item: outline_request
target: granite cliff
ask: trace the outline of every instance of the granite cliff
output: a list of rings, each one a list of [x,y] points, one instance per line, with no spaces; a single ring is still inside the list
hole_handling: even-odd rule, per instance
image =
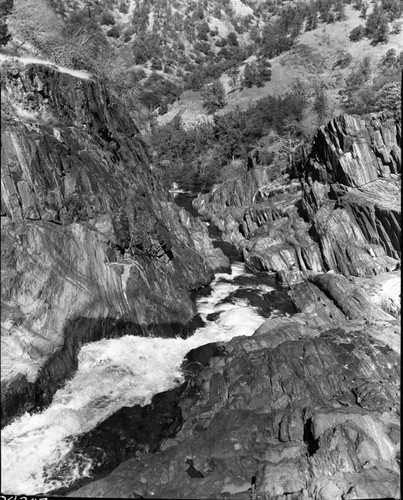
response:
[[[395,269],[400,255],[400,222],[401,122],[385,113],[362,117],[342,115],[320,128],[314,140],[310,154],[300,170],[298,177],[265,182],[269,177],[270,167],[254,164],[253,168],[245,173],[241,182],[217,185],[211,194],[200,195],[195,203],[200,211],[209,215],[222,231],[225,239],[234,243],[243,251],[246,263],[253,269],[276,272],[280,280],[289,284],[300,282],[312,274],[331,270],[346,276],[369,276]]]
[[[170,336],[187,331],[196,313],[189,292],[209,283],[215,270],[227,267],[228,261],[221,251],[213,248],[205,227],[172,204],[153,178],[145,146],[137,128],[122,106],[108,95],[101,83],[89,75],[50,65],[5,59],[2,64],[1,89],[2,93],[1,206],[2,244],[2,424],[20,412],[48,403],[57,386],[75,368],[77,351],[83,343],[104,337],[126,334]]]

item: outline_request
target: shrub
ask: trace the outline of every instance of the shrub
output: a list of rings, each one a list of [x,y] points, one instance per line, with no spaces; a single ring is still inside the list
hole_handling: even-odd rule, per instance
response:
[[[365,29],[363,25],[359,25],[352,30],[349,35],[350,40],[354,42],[357,41],[361,40],[364,37],[365,33]]]
[[[243,83],[246,87],[250,88],[254,86],[262,87],[265,81],[269,81],[271,77],[270,63],[267,63],[263,60],[258,63],[253,62],[245,64],[243,78]]]
[[[203,93],[202,99],[203,105],[206,109],[209,114],[211,114],[220,109],[224,107],[226,103],[225,95],[225,91],[223,85],[219,79],[218,79],[207,85]]]
[[[238,46],[238,40],[236,35],[234,32],[230,32],[227,37],[227,43],[232,46]]]
[[[201,41],[199,42],[198,42],[194,45],[196,49],[203,53],[207,55],[210,49],[210,45],[206,42]]]
[[[400,17],[403,13],[403,4],[401,0],[381,0],[381,6],[384,13],[386,14],[389,21],[393,21]]]
[[[99,21],[101,25],[113,26],[116,22],[113,13],[109,11],[104,11],[100,16]]]
[[[313,108],[318,117],[319,125],[323,124],[329,113],[329,103],[328,98],[324,89],[320,86],[316,86],[315,91],[315,95],[313,104]]]
[[[400,113],[401,105],[401,91],[399,82],[395,82],[391,83],[387,83],[381,88],[377,94],[376,103],[378,111],[387,110],[396,113]]]
[[[207,41],[208,39],[209,29],[209,25],[206,23],[202,23],[198,28],[197,35],[200,41]]]
[[[0,46],[6,45],[11,38],[11,34],[8,31],[8,26],[6,22],[8,14],[11,14],[13,7],[13,0],[2,0],[0,4]]]
[[[121,3],[120,1],[119,7],[119,11],[124,14],[127,14],[129,11],[128,7],[126,3],[127,2],[122,1]]]
[[[152,63],[151,66],[152,70],[162,70],[162,63],[160,59],[154,59],[156,58],[152,59]]]
[[[389,34],[389,28],[388,23],[386,17],[382,16],[380,19],[378,27],[373,38],[373,42],[376,43],[386,43],[388,42]]]
[[[402,27],[402,22],[400,21],[395,21],[392,26],[391,33],[392,34],[397,34],[401,33]]]
[[[124,43],[127,43],[131,41],[133,34],[132,32],[131,34],[131,30],[125,30],[125,32],[123,34],[123,39]]]
[[[120,34],[120,30],[115,24],[112,28],[107,31],[107,36],[114,38],[116,38],[116,39],[120,37],[121,33]]]

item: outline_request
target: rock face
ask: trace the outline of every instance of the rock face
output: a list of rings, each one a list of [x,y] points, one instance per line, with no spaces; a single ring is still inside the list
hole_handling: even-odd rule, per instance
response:
[[[315,299],[306,309],[306,290],[297,284],[293,294],[293,302],[303,311],[290,318],[269,319],[250,337],[238,337],[217,349],[210,348],[208,353],[188,354],[193,366],[200,359],[199,368],[192,373],[187,390],[180,395],[178,404],[183,422],[175,438],[167,437],[153,454],[142,454],[121,464],[109,476],[82,487],[67,496],[74,497],[128,497],[136,494],[148,498],[176,498],[180,491],[180,498],[261,498],[341,500],[347,498],[399,498],[399,361],[400,341],[397,322],[375,306],[370,322],[365,311],[360,317],[357,309],[354,321],[346,318],[352,313],[338,306],[337,284],[342,276],[327,275],[317,280],[327,284],[327,296],[315,284],[308,284]],[[204,477],[189,477],[186,470],[189,458]],[[344,303],[354,302],[358,292],[347,286]],[[366,294],[360,290],[360,300],[371,301]]]
[[[191,220],[170,203],[152,176],[145,146],[135,125],[122,108],[105,90],[100,82],[84,76],[77,77],[51,66],[5,61],[2,67],[1,223],[2,227],[2,425],[18,413],[49,402],[56,387],[75,367],[77,350],[82,343],[113,335],[131,334],[169,336],[183,332],[196,313],[189,292],[209,283],[215,270],[229,265],[221,250],[214,249],[203,224]]]
[[[310,159],[310,174],[313,181],[317,180],[321,182],[330,184],[339,183],[346,186],[359,188],[376,180],[380,177],[388,177],[392,174],[398,174],[401,170],[401,153],[400,148],[401,126],[389,119],[387,115],[371,115],[365,119],[347,115],[343,115],[332,120],[328,125],[320,128],[314,141],[313,154]]]
[[[101,478],[68,494],[72,497],[163,498],[211,498],[299,500],[343,500],[351,498],[399,498],[400,429],[399,382],[400,340],[398,323],[382,301],[401,278],[397,269],[386,279],[383,271],[395,268],[400,254],[400,209],[398,205],[397,174],[400,170],[400,124],[385,114],[365,118],[339,117],[320,130],[302,176],[289,182],[272,181],[269,171],[253,164],[241,182],[236,181],[198,199],[203,212],[210,214],[225,238],[241,247],[248,267],[262,271],[275,271],[279,279],[290,286],[289,295],[297,313],[290,317],[271,317],[249,337],[237,337],[226,343],[209,344],[189,352],[183,366],[187,381],[175,390],[153,396],[150,406],[123,408],[87,434],[80,436],[72,453],[87,452],[95,459]],[[169,335],[183,331],[196,312],[188,292],[208,283],[216,269],[228,267],[228,261],[209,243],[206,227],[169,203],[150,172],[146,151],[135,126],[97,81],[61,72],[51,66],[6,64],[2,75],[3,137],[2,162],[2,331],[3,353],[2,374],[3,424],[18,413],[49,402],[56,387],[75,367],[77,350],[82,343],[122,333]],[[367,294],[373,275],[379,289]],[[57,465],[47,474],[64,474]],[[392,313],[396,302],[386,303]]]
[[[256,167],[246,173],[240,196],[233,196],[233,183],[218,185],[212,194],[200,196],[196,203],[199,209],[208,212],[214,222],[223,232],[223,237],[242,249],[246,263],[253,269],[275,272],[283,283],[291,285],[302,281],[313,274],[330,270],[348,276],[371,276],[395,269],[401,252],[400,192],[401,152],[401,124],[397,119],[383,113],[362,118],[344,115],[334,119],[327,125],[319,129],[299,180],[264,182],[259,185],[252,173],[254,169],[264,170],[264,166]]]

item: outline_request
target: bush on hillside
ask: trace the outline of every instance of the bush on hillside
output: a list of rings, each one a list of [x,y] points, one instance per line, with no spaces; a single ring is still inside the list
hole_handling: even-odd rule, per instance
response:
[[[107,36],[114,38],[119,38],[121,34],[120,30],[115,24],[112,28],[107,31]]]
[[[402,29],[402,22],[397,20],[398,21],[394,21],[393,26],[392,24],[391,34],[397,34],[401,33]]]
[[[238,46],[238,40],[236,35],[234,32],[230,32],[227,37],[227,43],[231,46]]]
[[[392,82],[384,85],[378,92],[375,99],[377,111],[381,111],[386,110],[390,111],[396,114],[400,114],[401,108],[401,90],[399,82]]]
[[[303,136],[303,121],[308,102],[305,86],[302,84],[294,86],[292,92],[280,97],[268,96],[261,99],[249,109],[245,111],[238,109],[222,115],[215,115],[213,124],[205,123],[190,129],[184,129],[178,119],[166,125],[155,127],[150,137],[150,144],[156,154],[156,164],[161,176],[161,181],[170,186],[172,182],[178,182],[182,188],[194,191],[207,189],[215,182],[220,181],[221,170],[227,163],[237,159],[245,161],[252,144],[272,130],[281,138],[286,136],[288,145],[296,137]]]
[[[243,75],[243,85],[247,87],[248,88],[250,88],[254,86],[258,86],[260,82],[259,77],[258,69],[256,63],[252,62],[250,63],[245,64]]]
[[[125,1],[121,1],[119,5],[119,11],[124,14],[127,14],[129,11],[128,6]]]
[[[349,39],[354,42],[357,41],[361,40],[365,35],[365,29],[363,25],[359,25],[352,30],[349,35]]]
[[[271,63],[265,59],[261,59],[256,62],[247,63],[244,68],[243,79],[243,85],[249,88],[254,87],[252,86],[262,87],[266,81],[270,81],[271,77]]]
[[[317,115],[318,119],[319,125],[321,125],[326,121],[329,116],[329,101],[326,93],[323,86],[315,86],[315,92],[313,105],[313,109]]]
[[[153,72],[143,84],[140,90],[140,102],[152,112],[158,108],[160,108],[160,114],[163,114],[167,112],[168,108],[167,106],[177,100],[182,90],[182,88],[169,80],[165,79],[163,75]]]
[[[223,85],[219,79],[217,79],[212,82],[206,85],[205,89],[203,93],[202,98],[203,105],[206,109],[209,114],[212,114],[218,110],[224,107],[226,103],[226,96],[225,91]]]
[[[116,23],[113,13],[109,11],[105,11],[103,12],[102,12],[99,18],[99,21],[101,25],[112,26]]]
[[[393,21],[399,18],[403,13],[403,2],[400,0],[381,0],[381,6],[384,13],[386,14],[388,21],[392,22]]]
[[[11,35],[8,30],[7,17],[11,14],[13,7],[13,0],[2,0],[0,4],[0,46],[3,46],[7,44],[11,38]]]

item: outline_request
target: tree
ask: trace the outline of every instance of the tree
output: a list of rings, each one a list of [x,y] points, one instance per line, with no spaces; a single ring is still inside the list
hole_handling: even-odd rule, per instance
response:
[[[308,31],[313,30],[317,28],[317,20],[318,12],[312,5],[308,13],[306,21],[306,31]]]
[[[246,87],[250,88],[257,84],[257,83],[259,79],[258,71],[256,63],[252,62],[250,63],[245,64],[243,76],[243,83]]]
[[[318,116],[319,124],[323,123],[327,117],[329,113],[329,103],[328,98],[324,89],[322,86],[316,86],[315,91],[315,95],[313,104],[313,108],[317,115]]]
[[[103,68],[107,65],[111,52],[107,40],[99,25],[93,17],[88,17],[88,12],[85,8],[84,10],[72,13],[65,22],[58,39],[58,43],[53,49],[53,56],[57,63],[73,67],[79,69],[84,69],[98,73],[103,73]]]
[[[392,26],[391,33],[392,34],[397,34],[401,33],[402,29],[402,22],[397,20],[395,21],[394,21]]]
[[[212,82],[206,85],[205,90],[202,97],[203,105],[206,109],[209,114],[213,113],[219,109],[224,107],[226,103],[225,95],[225,91],[223,85],[219,79],[217,79]]]
[[[120,30],[115,24],[112,28],[107,31],[107,36],[115,38],[119,38],[121,34]]]
[[[337,0],[335,5],[334,8],[337,14],[336,13],[336,17],[337,21],[342,21],[346,19],[347,19],[346,13],[345,12],[345,8],[344,4],[342,0]]]
[[[377,29],[374,35],[373,40],[374,43],[386,43],[388,42],[389,34],[389,29],[388,22],[386,18],[386,16],[382,15],[379,20],[378,28]]]
[[[270,61],[267,60],[262,58],[257,62],[257,66],[259,77],[257,86],[258,85],[259,86],[263,85],[263,82],[272,80],[271,79],[271,65]]]
[[[357,41],[361,40],[364,37],[365,33],[365,29],[363,25],[359,25],[352,30],[349,35],[350,40],[354,42]]]
[[[121,1],[119,5],[119,11],[124,14],[127,14],[129,12],[128,5],[123,1]]]
[[[385,56],[381,59],[380,64],[380,66],[385,67],[392,67],[396,66],[397,62],[397,53],[395,49],[391,48],[386,52]]]
[[[234,46],[238,46],[238,42],[236,34],[234,32],[230,32],[227,37],[227,41],[229,45]]]
[[[403,11],[403,3],[399,0],[381,0],[381,4],[383,12],[387,15],[389,21],[392,21],[398,18],[402,15]]]
[[[239,78],[239,70],[237,66],[233,67],[227,72],[229,79],[229,83],[232,89],[234,89],[237,87]]]
[[[208,23],[204,22],[198,27],[198,29],[197,33],[199,40],[204,41],[208,41],[209,27]]]
[[[99,22],[103,25],[111,26],[115,25],[116,22],[113,13],[110,11],[104,11],[100,16]]]
[[[6,22],[7,18],[11,13],[13,8],[13,0],[1,0],[0,3],[0,46],[3,46],[7,44],[11,38],[11,34],[8,31],[8,26]]]
[[[8,18],[10,31],[15,41],[20,44],[20,47],[25,44],[30,46],[31,50],[37,53],[49,57],[52,53],[54,48],[60,41],[60,34],[63,26],[62,22],[50,7],[45,0],[14,0],[14,7],[12,12]]]
[[[400,113],[401,107],[401,91],[399,82],[386,83],[377,94],[376,104],[377,106],[377,110],[381,111],[386,109],[395,113]]]
[[[382,14],[379,6],[376,2],[373,9],[373,11],[367,16],[365,28],[366,32],[365,34],[370,38],[372,38],[376,34]]]

